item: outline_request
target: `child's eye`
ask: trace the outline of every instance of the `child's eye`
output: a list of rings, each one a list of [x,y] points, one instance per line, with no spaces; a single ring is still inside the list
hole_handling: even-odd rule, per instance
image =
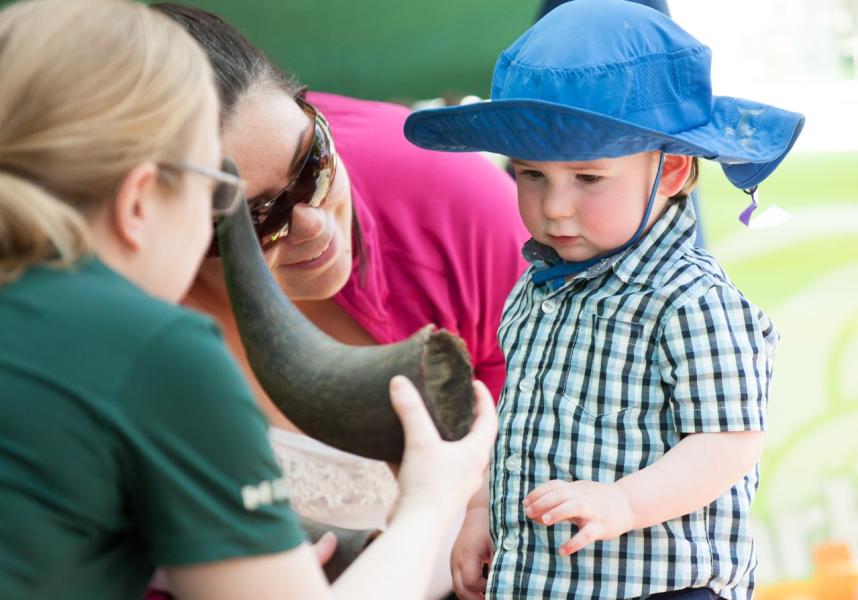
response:
[[[541,172],[531,169],[523,169],[518,171],[518,176],[527,178],[532,179],[538,179],[544,176]]]
[[[601,176],[586,174],[579,174],[575,177],[579,180],[587,184],[591,184],[596,183],[601,180]]]

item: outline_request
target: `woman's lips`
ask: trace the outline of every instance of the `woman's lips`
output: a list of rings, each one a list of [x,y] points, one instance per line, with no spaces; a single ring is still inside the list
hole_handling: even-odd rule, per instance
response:
[[[327,246],[318,257],[300,262],[288,264],[280,264],[281,268],[304,270],[311,270],[319,268],[328,263],[336,254],[336,235],[333,235]]]

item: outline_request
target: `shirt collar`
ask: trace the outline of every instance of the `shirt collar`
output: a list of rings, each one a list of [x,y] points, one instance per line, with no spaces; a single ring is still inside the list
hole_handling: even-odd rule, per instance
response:
[[[586,270],[567,279],[592,279],[612,269],[625,283],[647,283],[653,281],[660,266],[679,249],[693,247],[696,236],[696,217],[691,202],[686,199],[679,202],[670,204],[665,212],[641,240],[623,252],[598,262]],[[531,238],[524,246],[522,256],[537,269],[544,269],[560,263],[562,259],[554,249]]]
[[[626,283],[652,283],[657,279],[659,271],[678,254],[684,253],[693,247],[696,239],[696,217],[692,203],[687,198],[679,202],[670,203],[667,209],[647,234],[615,268],[616,275]]]

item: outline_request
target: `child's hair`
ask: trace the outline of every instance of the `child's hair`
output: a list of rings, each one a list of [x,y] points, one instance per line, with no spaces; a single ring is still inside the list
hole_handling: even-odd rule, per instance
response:
[[[85,219],[110,202],[123,178],[136,165],[146,161],[167,162],[185,158],[199,122],[200,107],[213,83],[212,71],[201,48],[176,23],[132,0],[27,0],[0,10],[0,286],[13,280],[34,263],[69,266],[90,249]],[[158,181],[174,191],[179,185],[178,177],[162,170]]]

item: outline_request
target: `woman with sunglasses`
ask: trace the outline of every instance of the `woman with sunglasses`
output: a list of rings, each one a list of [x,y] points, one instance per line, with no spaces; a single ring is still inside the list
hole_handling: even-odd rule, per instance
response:
[[[405,491],[390,528],[330,588],[286,501],[287,491],[265,435],[267,426],[242,375],[210,319],[179,306],[210,243],[212,215],[234,211],[243,195],[232,165],[221,158],[219,106],[210,65],[197,44],[175,23],[131,0],[29,0],[0,10],[0,598],[140,598],[156,564],[163,566],[178,597],[196,599],[420,598],[430,577],[427,563],[461,503],[477,486],[497,424],[488,391],[477,385],[478,411],[472,432],[458,443],[442,443],[412,385],[400,378],[393,381],[394,407],[404,423],[406,451],[399,479]]]
[[[518,219],[514,181],[479,155],[451,156],[419,150],[406,141],[401,128],[409,111],[402,107],[320,93],[306,93],[228,23],[205,11],[175,4],[153,5],[183,24],[207,51],[215,69],[224,106],[222,135],[226,155],[235,160],[245,181],[260,241],[273,274],[283,290],[313,323],[333,337],[349,344],[376,344],[400,341],[430,322],[458,333],[466,342],[476,374],[497,397],[506,375],[496,336],[503,301],[525,266],[519,252],[527,236]],[[293,507],[312,519],[344,527],[362,528],[381,527],[397,493],[394,479],[384,465],[340,453],[298,434],[256,384],[256,396],[273,427],[270,436],[292,490]],[[206,259],[185,303],[210,313],[221,323],[232,351],[246,364],[225,288],[219,259]],[[440,560],[440,589],[450,584],[446,556]]]

